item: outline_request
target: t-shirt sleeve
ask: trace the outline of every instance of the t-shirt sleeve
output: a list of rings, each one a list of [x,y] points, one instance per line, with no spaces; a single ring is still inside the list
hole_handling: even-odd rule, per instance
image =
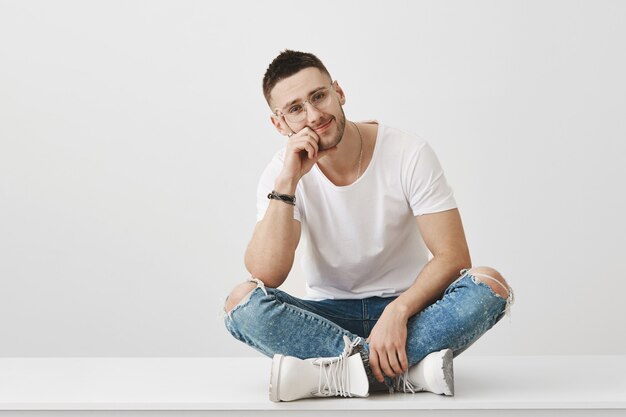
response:
[[[457,207],[453,191],[447,182],[441,165],[436,155],[430,145],[426,142],[411,156],[405,172],[404,184],[409,204],[415,216],[449,210]]]
[[[276,178],[282,170],[284,158],[284,150],[283,150],[276,153],[271,162],[267,166],[263,172],[258,183],[257,190],[257,223],[263,219],[269,205],[270,201],[267,196],[274,188]],[[297,196],[296,198],[296,206],[294,206],[294,219],[300,221],[301,221],[301,215],[298,207],[299,203]]]

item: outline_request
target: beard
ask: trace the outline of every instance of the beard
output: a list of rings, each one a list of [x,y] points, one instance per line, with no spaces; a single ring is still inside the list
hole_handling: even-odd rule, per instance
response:
[[[328,145],[324,144],[320,141],[319,145],[319,150],[323,151],[324,150],[330,149],[338,145],[341,141],[343,137],[345,129],[346,121],[345,114],[342,107],[340,106],[340,110],[341,114],[339,118],[335,118],[337,126],[337,132]]]

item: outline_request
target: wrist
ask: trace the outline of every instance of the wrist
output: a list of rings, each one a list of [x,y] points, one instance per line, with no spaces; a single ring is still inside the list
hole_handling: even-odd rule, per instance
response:
[[[279,200],[293,206],[295,206],[296,202],[296,197],[295,195],[291,195],[275,192],[277,191],[273,191],[267,195],[269,199]]]
[[[401,301],[396,300],[386,306],[385,310],[389,313],[404,320],[408,320],[410,318],[411,314],[410,308]]]
[[[275,181],[275,185],[274,190],[278,193],[291,195],[295,195],[296,188],[298,183],[297,179],[290,178],[286,178],[278,177]]]

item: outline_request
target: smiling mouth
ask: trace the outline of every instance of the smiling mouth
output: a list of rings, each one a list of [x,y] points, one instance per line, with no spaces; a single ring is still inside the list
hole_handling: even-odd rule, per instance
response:
[[[315,131],[322,130],[323,130],[329,126],[332,121],[332,118],[331,120],[324,124],[314,129]]]

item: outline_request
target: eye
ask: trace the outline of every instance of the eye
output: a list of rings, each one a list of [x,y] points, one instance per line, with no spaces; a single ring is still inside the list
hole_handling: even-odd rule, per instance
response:
[[[289,114],[296,114],[301,112],[302,110],[302,105],[298,104],[289,108],[288,111]]]
[[[311,98],[311,102],[314,103],[319,102],[325,99],[327,94],[328,93],[324,90],[323,90],[316,92]]]

